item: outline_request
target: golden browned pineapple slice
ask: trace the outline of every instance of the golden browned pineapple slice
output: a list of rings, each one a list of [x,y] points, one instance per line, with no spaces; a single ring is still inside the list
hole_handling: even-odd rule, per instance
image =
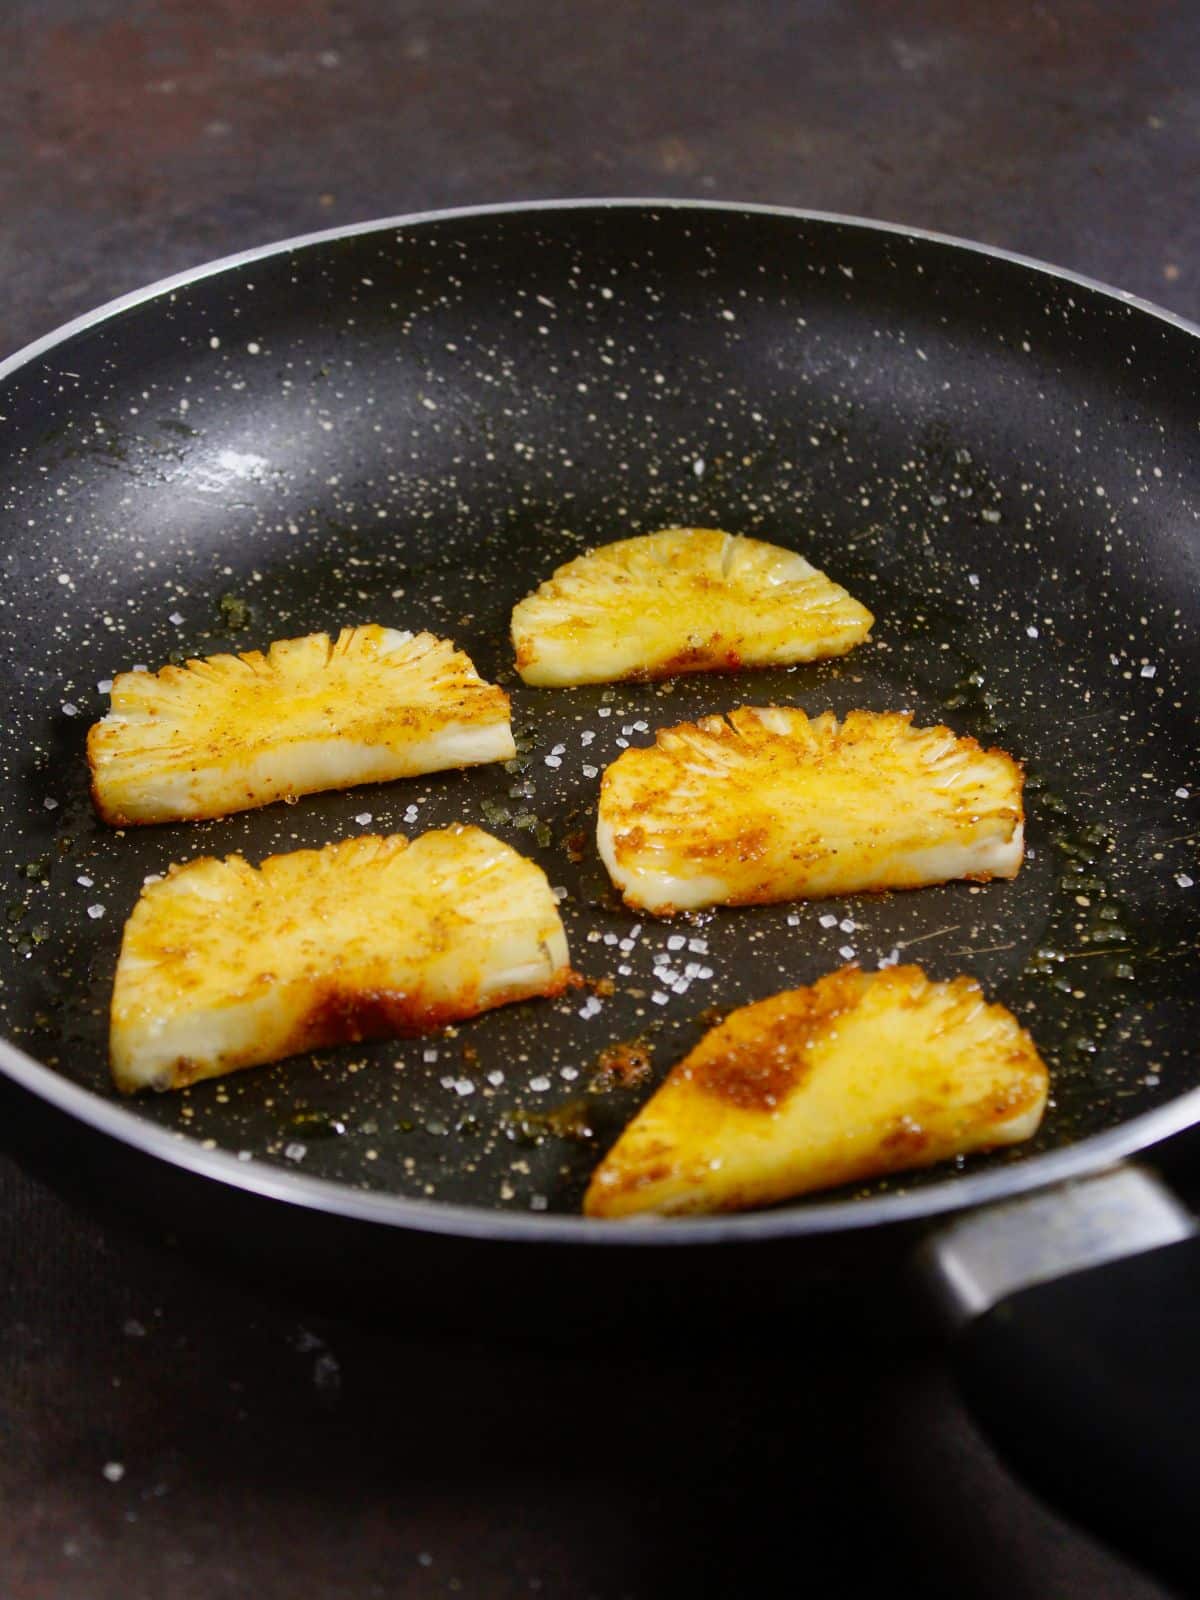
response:
[[[115,825],[213,817],[308,793],[500,760],[514,756],[507,694],[480,678],[468,657],[446,640],[367,624],[343,629],[333,643],[325,633],[272,643],[266,653],[223,654],[148,673],[122,673],[114,680],[110,713],[89,730],[88,749],[94,803],[102,819]]]
[[[257,870],[239,857],[196,859],[146,887],[125,928],[112,1002],[109,1060],[118,1089],[171,1088],[337,1042],[419,1031],[469,1017],[506,1002],[559,992],[570,979],[566,939],[553,894],[541,869],[505,844],[471,825],[428,832],[410,844],[403,836],[362,836],[327,846],[267,858]]]
[[[842,588],[796,553],[762,541],[708,529],[677,528],[608,544],[569,562],[513,609],[512,634],[519,673],[528,684],[556,686],[800,662],[845,653],[868,636],[874,617]]]
[[[659,731],[653,747],[628,749],[603,773],[596,837],[600,854],[629,906],[663,915],[713,904],[754,903],[926,885],[966,877],[980,880],[1016,876],[1023,855],[1022,772],[1015,760],[944,727],[914,728],[909,713],[850,712],[841,723],[829,712],[811,720],[800,709],[744,709]]]
[[[1041,1123],[1049,1077],[1032,1041],[1003,1006],[987,1003],[978,983],[968,977],[933,983],[914,965],[867,974],[848,966],[807,986],[732,1011],[671,1073],[596,1169],[585,1199],[585,1212],[596,1217],[721,1211],[746,1208],[1029,1139]]]

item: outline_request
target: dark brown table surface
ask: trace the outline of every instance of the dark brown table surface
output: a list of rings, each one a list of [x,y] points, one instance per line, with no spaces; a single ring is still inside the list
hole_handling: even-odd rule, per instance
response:
[[[663,1355],[626,1346],[584,1353],[509,1345],[481,1327],[469,1341],[422,1338],[420,1325],[372,1329],[280,1300],[100,1225],[4,1157],[7,1100],[0,1095],[0,1595],[6,1600],[210,1600],[219,1597],[561,1596],[568,1600],[917,1590],[928,1595],[1152,1600],[1163,1592],[1041,1508],[1007,1477],[965,1419],[935,1346],[810,1342],[799,1329],[761,1329],[743,1349]],[[0,353],[112,296],[207,258],[312,229],[431,207],[558,196],[624,194],[737,199],[832,209],[939,229],[1039,255],[1200,317],[1200,9],[1188,0],[1003,4],[998,0],[799,0],[795,4],[564,0],[5,0],[0,26]],[[1186,1182],[1196,1161],[1179,1145],[1172,1159]]]

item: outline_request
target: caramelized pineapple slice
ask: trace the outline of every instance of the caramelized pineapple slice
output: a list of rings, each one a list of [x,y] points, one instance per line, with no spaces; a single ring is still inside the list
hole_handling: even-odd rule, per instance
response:
[[[919,886],[963,878],[1015,877],[1023,855],[1022,772],[1013,759],[942,727],[914,728],[909,713],[850,712],[841,723],[829,712],[811,720],[800,709],[743,709],[658,731],[654,747],[626,749],[602,776],[597,832],[598,850],[628,906],[662,915],[709,905],[755,903]]]
[[[196,859],[146,887],[126,925],[111,1004],[110,1063],[119,1090],[175,1087],[333,1043],[422,1031],[516,1000],[559,993],[570,978],[567,945],[554,896],[541,870],[510,847],[472,825],[428,832],[415,840],[365,835],[322,848],[269,857],[256,869],[239,856]]]
[[[591,1217],[724,1211],[747,1208],[1029,1139],[1037,1129],[1046,1103],[1049,1077],[1032,1041],[1003,1006],[988,1003],[973,978],[932,983],[916,965],[865,974],[853,966],[730,1013],[671,1073],[596,1169],[583,1205]]]
[[[480,678],[468,657],[446,640],[368,625],[343,629],[334,643],[325,633],[272,643],[266,653],[224,654],[165,667],[155,674],[124,672],[114,680],[110,713],[88,733],[93,801],[102,819],[116,826],[218,816],[305,794],[514,757],[507,694]]]
[[[790,663],[843,654],[867,637],[874,619],[869,611],[800,555],[771,544],[710,529],[671,529],[609,544],[567,563],[513,610],[512,635],[519,673],[528,685],[558,686]]]

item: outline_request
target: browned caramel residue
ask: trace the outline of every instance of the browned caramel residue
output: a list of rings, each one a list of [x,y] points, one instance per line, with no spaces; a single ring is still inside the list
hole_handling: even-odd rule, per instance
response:
[[[629,1088],[638,1087],[648,1082],[652,1073],[652,1050],[644,1038],[636,1037],[629,1040],[617,1042],[600,1051],[596,1059],[597,1070],[590,1085],[594,1090],[602,1091],[612,1088]]]

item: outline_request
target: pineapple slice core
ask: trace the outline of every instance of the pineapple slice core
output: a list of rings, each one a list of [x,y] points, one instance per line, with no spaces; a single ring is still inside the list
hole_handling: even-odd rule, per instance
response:
[[[609,544],[567,563],[513,609],[512,636],[519,673],[528,685],[559,686],[798,662],[845,653],[867,636],[874,620],[871,613],[799,554],[765,542],[708,529],[670,529]]]
[[[1013,758],[940,727],[915,729],[908,713],[850,712],[841,723],[829,712],[811,720],[798,708],[743,709],[658,731],[654,747],[626,749],[602,776],[597,829],[598,850],[628,906],[662,915],[708,905],[756,903],[925,885],[962,878],[1015,877],[1023,857],[1022,773]]]
[[[445,640],[367,625],[343,629],[334,642],[325,633],[273,643],[267,651],[197,659],[153,673],[122,673],[114,680],[110,713],[89,731],[88,750],[94,803],[102,819],[116,826],[219,816],[303,794],[511,758],[515,755],[506,693],[480,678],[468,657]]]
[[[417,1032],[471,1016],[506,1002],[561,992],[571,977],[566,939],[553,893],[540,867],[473,825],[427,832],[410,844],[403,836],[361,836],[322,848],[273,856],[256,869],[238,856],[196,859],[146,887],[125,927],[112,1000],[109,1058],[118,1089],[171,1088],[341,1041]]]
[[[732,1011],[670,1074],[596,1169],[583,1206],[592,1217],[727,1211],[761,1205],[1028,1139],[1041,1123],[1049,1077],[1032,1041],[1003,1006],[988,1003],[973,978],[932,983],[916,965],[867,974],[848,966],[808,986]]]

